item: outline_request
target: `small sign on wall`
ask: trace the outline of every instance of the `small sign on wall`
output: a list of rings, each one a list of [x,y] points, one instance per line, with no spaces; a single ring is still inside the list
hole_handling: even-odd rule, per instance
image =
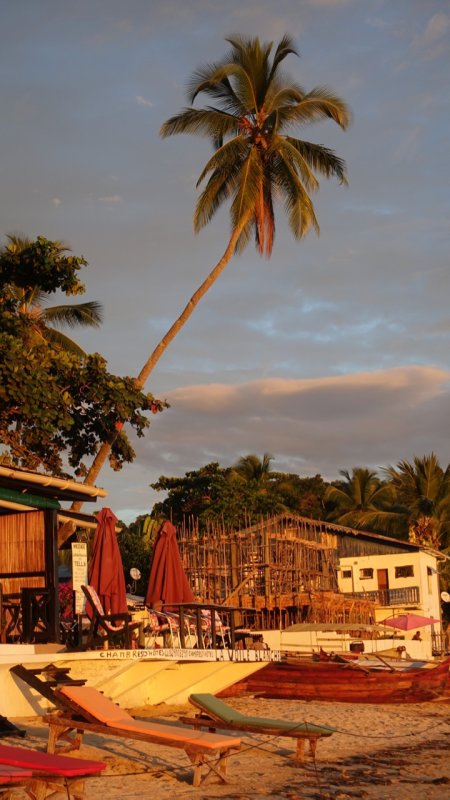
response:
[[[86,542],[73,542],[71,546],[72,548],[72,575],[73,589],[75,593],[75,614],[84,614],[85,606],[86,598],[80,587],[88,583],[88,570],[87,547]]]

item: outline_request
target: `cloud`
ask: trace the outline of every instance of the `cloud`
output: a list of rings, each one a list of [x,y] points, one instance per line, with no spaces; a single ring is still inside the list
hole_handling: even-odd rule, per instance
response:
[[[53,197],[51,201],[54,206],[54,207],[58,207],[61,205],[62,201],[59,197]]]
[[[153,107],[153,103],[142,96],[138,94],[135,98],[137,104],[142,106],[149,107]]]
[[[447,39],[443,42],[443,37],[447,37],[450,26],[450,15],[443,13],[435,13],[429,20],[424,31],[421,35],[415,37],[413,41],[413,46],[423,51],[427,58],[436,58],[448,49],[448,43]]]
[[[219,383],[180,387],[167,395],[171,408],[157,419],[145,441],[139,445],[138,458],[152,482],[158,474],[181,474],[216,459],[225,467],[247,453],[273,452],[276,458],[275,469],[298,471],[306,475],[320,472],[325,478],[334,479],[341,468],[359,465],[383,465],[434,450],[439,453],[443,446],[442,437],[450,396],[450,371],[427,366],[407,366],[399,368],[334,377],[295,380],[272,378],[231,386]],[[450,461],[450,452],[444,455]]]
[[[307,0],[307,4],[313,7],[324,8],[341,8],[351,5],[353,2],[353,0]]]
[[[99,202],[110,205],[115,205],[121,203],[122,199],[122,197],[118,194],[114,194],[112,195],[99,197],[98,200]]]

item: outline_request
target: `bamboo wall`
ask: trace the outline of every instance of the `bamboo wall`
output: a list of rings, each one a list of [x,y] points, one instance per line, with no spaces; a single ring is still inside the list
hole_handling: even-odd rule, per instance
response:
[[[374,604],[370,601],[349,600],[339,593],[336,567],[338,563],[336,534],[327,530],[327,524],[299,517],[281,516],[264,519],[240,532],[229,531],[222,525],[213,525],[201,536],[193,521],[178,533],[178,543],[186,574],[195,594],[205,602],[240,606],[253,610],[244,614],[243,622],[259,628],[283,627],[300,622],[374,622]]]
[[[20,593],[22,588],[41,588],[45,586],[45,536],[44,513],[40,511],[33,511],[25,513],[9,514],[0,516],[0,579],[4,594]]]

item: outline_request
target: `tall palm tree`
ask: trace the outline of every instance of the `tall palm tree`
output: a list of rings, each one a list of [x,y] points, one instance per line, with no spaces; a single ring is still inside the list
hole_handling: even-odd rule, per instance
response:
[[[376,472],[366,468],[354,467],[351,476],[348,470],[340,470],[340,474],[345,479],[330,485],[325,490],[324,502],[333,506],[332,510],[327,514],[327,518],[346,526],[362,529],[389,532],[398,524],[398,516],[392,513],[395,494],[391,484],[381,481]]]
[[[18,308],[20,312],[29,318],[34,335],[62,349],[80,356],[86,356],[85,351],[74,341],[56,328],[60,326],[71,328],[82,326],[98,327],[102,321],[102,307],[100,303],[92,301],[70,305],[66,304],[44,307],[51,295],[32,285],[32,276],[29,287],[23,288],[10,284],[8,288],[11,297],[18,301]],[[31,240],[18,234],[8,234],[5,249],[11,253],[16,254],[25,250],[32,244]],[[57,242],[58,252],[62,254],[71,250],[65,242]]]
[[[286,57],[297,52],[290,37],[285,34],[273,52],[273,43],[261,43],[259,38],[229,37],[230,50],[221,61],[199,68],[190,79],[188,98],[191,105],[164,123],[160,132],[163,137],[184,133],[203,136],[211,140],[215,151],[202,171],[197,185],[208,180],[195,208],[194,227],[196,233],[209,222],[222,204],[230,199],[231,234],[224,254],[154,349],[136,379],[136,386],[141,389],[165,350],[190,317],[200,300],[218,278],[236,252],[241,252],[253,234],[258,251],[269,256],[272,250],[275,230],[274,201],[281,201],[287,214],[290,227],[296,238],[302,239],[311,227],[320,232],[310,194],[318,189],[317,173],[347,183],[345,162],[326,147],[290,136],[286,131],[330,118],[344,130],[350,122],[350,112],[345,102],[326,88],[318,87],[308,92],[280,71]],[[85,481],[93,483],[109,453],[114,435],[112,431],[111,439],[100,448]],[[192,105],[201,93],[213,102],[200,109]]]
[[[408,532],[409,540],[418,544],[444,549],[450,547],[450,465],[444,470],[441,466],[436,455],[432,453],[421,458],[415,456],[412,463],[402,460],[395,467],[389,466],[383,471],[390,480],[395,491],[400,505],[399,516]]]

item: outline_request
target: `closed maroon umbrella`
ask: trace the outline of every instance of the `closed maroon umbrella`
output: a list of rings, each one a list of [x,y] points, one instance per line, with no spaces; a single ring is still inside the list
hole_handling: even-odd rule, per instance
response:
[[[121,555],[116,536],[115,529],[117,518],[110,508],[102,508],[97,517],[98,524],[95,533],[92,555],[89,565],[89,584],[93,586],[100,598],[105,614],[127,613],[126,586]]]
[[[194,596],[184,571],[176,539],[176,529],[172,523],[165,521],[161,526],[156,536],[148,586],[145,601],[146,605],[151,607],[160,603],[167,605],[173,604],[195,602]]]

